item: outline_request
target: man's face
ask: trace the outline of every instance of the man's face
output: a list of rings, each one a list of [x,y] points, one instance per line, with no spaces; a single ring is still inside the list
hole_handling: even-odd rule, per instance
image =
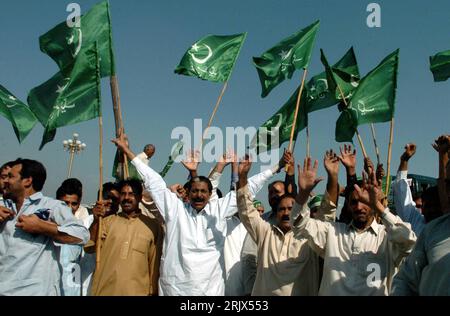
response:
[[[366,205],[362,203],[357,200],[357,192],[353,191],[350,196],[349,207],[352,217],[353,220],[356,225],[364,226],[368,223],[373,219],[373,213],[369,206]]]
[[[22,179],[20,173],[22,169],[22,165],[20,164],[14,166],[9,170],[8,175],[8,179],[4,185],[4,197],[14,200],[20,196],[24,194],[25,189],[30,187],[32,184],[31,178]]]
[[[208,184],[204,182],[193,182],[189,193],[189,199],[191,203],[191,206],[198,211],[200,211],[204,209],[210,198],[211,194],[208,188]]]
[[[5,168],[1,170],[0,175],[0,194],[3,194],[3,191],[6,183],[8,179],[8,174],[11,169],[10,167],[5,167]]]
[[[291,212],[294,204],[294,199],[290,197],[287,197],[282,199],[278,205],[277,213],[276,214],[277,224],[280,229],[285,233],[291,230],[290,217]]]
[[[133,191],[133,189],[129,186],[125,186],[121,189],[120,196],[120,204],[122,208],[122,211],[128,214],[129,214],[138,210],[139,210],[139,202],[141,201],[142,197],[143,196],[136,195]]]
[[[72,213],[75,214],[78,209],[79,209],[81,200],[79,196],[75,194],[71,195],[65,195],[60,199],[63,201],[72,209]]]
[[[118,213],[120,202],[120,193],[116,190],[110,190],[106,195],[104,198],[104,204],[107,210],[106,216],[107,216]]]
[[[152,147],[148,147],[150,148],[146,148],[144,152],[146,154],[148,159],[151,159],[155,153],[155,149]]]
[[[274,209],[279,200],[279,198],[285,194],[285,188],[284,183],[280,182],[276,182],[276,183],[272,185],[269,189],[268,194],[268,198],[270,206]]]
[[[260,216],[262,216],[264,214],[265,210],[263,205],[261,205],[257,207],[257,211],[259,212]]]
[[[423,202],[421,197],[419,197],[414,200],[414,201],[416,205],[416,208],[420,210],[421,212],[423,207]]]

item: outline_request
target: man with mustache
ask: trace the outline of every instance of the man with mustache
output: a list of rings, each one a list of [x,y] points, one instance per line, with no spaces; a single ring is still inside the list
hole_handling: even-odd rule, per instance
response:
[[[239,212],[241,220],[251,237],[257,243],[257,255],[258,259],[256,277],[252,292],[252,296],[317,296],[319,285],[319,264],[318,257],[308,245],[306,239],[296,239],[291,229],[290,215],[295,201],[295,196],[291,194],[286,194],[279,198],[276,216],[276,224],[271,224],[263,220],[254,206],[252,196],[248,193],[247,180],[247,175],[251,167],[251,163],[247,157],[239,166],[239,190],[237,195]],[[324,163],[329,176],[327,187],[331,195],[329,199],[334,200],[337,196],[337,179],[339,160],[332,150],[325,154]],[[324,218],[322,211],[319,211],[320,217]]]
[[[11,168],[11,162],[7,162],[9,163],[6,163],[0,167],[0,201],[4,200],[3,199],[3,194],[5,185],[8,179],[8,174]]]
[[[383,205],[382,201],[384,196],[376,177],[375,171],[372,169],[368,180],[364,178],[363,184],[355,185],[349,195],[349,208],[352,218],[351,224],[324,222],[311,218],[307,202],[309,196],[317,183],[317,160],[312,167],[311,159],[307,157],[303,169],[299,168],[299,192],[297,196],[291,219],[295,236],[301,240],[306,237],[311,248],[324,259],[324,270],[319,295],[360,296],[389,295],[393,277],[403,258],[409,254],[414,246],[416,237],[409,223],[404,223],[399,217],[394,215]],[[378,224],[375,218],[375,212],[379,215],[383,225]]]
[[[138,204],[142,198],[142,183],[136,180],[123,181],[118,185],[120,194],[120,204],[122,212],[104,218],[101,239],[100,261],[94,273],[92,288],[92,295],[97,296],[146,296],[158,294],[158,284],[160,260],[162,248],[163,234],[161,227],[158,221],[142,214]],[[91,241],[94,245],[98,238],[97,234],[91,236]]]
[[[166,224],[166,231],[163,254],[160,281],[160,295],[167,296],[223,296],[225,291],[223,250],[226,233],[226,219],[237,212],[235,191],[231,192],[221,199],[211,199],[213,187],[210,180],[205,177],[196,177],[191,180],[189,188],[189,203],[184,203],[177,196],[168,189],[166,184],[160,175],[152,169],[141,162],[129,148],[124,135],[122,137],[113,141],[120,150],[127,154],[144,182],[146,190],[150,192]],[[266,171],[249,179],[250,192],[254,195],[261,189],[264,184],[276,171],[280,170],[283,166],[277,165],[271,170]]]

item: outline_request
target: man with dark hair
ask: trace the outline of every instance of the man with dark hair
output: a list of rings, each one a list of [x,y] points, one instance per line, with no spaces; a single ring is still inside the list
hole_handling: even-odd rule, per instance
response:
[[[324,258],[324,270],[319,295],[358,296],[389,295],[394,274],[402,261],[411,251],[416,241],[416,237],[409,224],[402,221],[399,217],[392,214],[382,203],[383,197],[382,190],[376,178],[375,170],[371,170],[368,180],[364,179],[364,186],[353,185],[353,190],[349,189],[349,208],[352,218],[351,224],[324,222],[311,218],[307,203],[311,192],[317,184],[317,163],[312,167],[310,158],[306,158],[303,171],[299,170],[299,193],[297,197],[292,216],[294,234],[298,238],[306,238],[311,248],[319,255]],[[375,212],[380,216],[382,224],[378,224],[375,218]]]
[[[0,167],[0,201],[3,200],[4,186],[8,179],[8,174],[11,168],[12,161],[7,163],[4,164],[4,165]]]
[[[160,175],[140,161],[130,149],[124,137],[113,140],[119,150],[127,154],[143,180],[146,190],[150,192],[166,224],[166,231],[164,247],[164,258],[161,270],[160,285],[160,295],[167,296],[186,296],[190,295],[201,296],[223,296],[225,288],[224,274],[224,258],[223,253],[227,218],[236,213],[237,209],[235,191],[231,192],[221,199],[216,198],[212,199],[212,184],[208,178],[193,178],[189,192],[189,204],[185,203],[179,199],[177,195],[171,192]],[[265,181],[274,174],[273,170],[268,170],[249,180],[251,194],[256,194],[262,187]],[[280,170],[278,164],[275,169]]]
[[[103,227],[100,233],[101,251],[99,264],[95,270],[92,288],[92,296],[141,296],[158,295],[158,284],[160,260],[162,251],[163,235],[160,223],[156,220],[142,214],[139,205],[142,198],[142,185],[140,181],[132,180],[119,182],[121,212],[110,216],[103,219]],[[91,241],[95,246],[98,236],[98,221],[91,226]]]
[[[35,160],[19,159],[12,163],[4,190],[4,196],[5,200],[0,202],[0,295],[43,296],[59,295],[60,274],[56,258],[57,248],[61,244],[85,244],[89,238],[89,232],[73,215],[71,209],[62,202],[44,196],[41,192],[46,179],[46,171],[43,165]]]

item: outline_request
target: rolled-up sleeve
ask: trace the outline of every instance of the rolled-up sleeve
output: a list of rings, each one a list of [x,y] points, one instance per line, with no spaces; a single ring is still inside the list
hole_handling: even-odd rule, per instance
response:
[[[61,202],[57,201],[50,209],[50,219],[58,225],[58,230],[60,233],[64,233],[70,236],[77,238],[81,240],[80,245],[86,245],[90,238],[90,234],[87,228],[83,224],[81,220],[76,219],[72,212],[72,210]],[[61,244],[55,241],[55,245],[61,245]]]

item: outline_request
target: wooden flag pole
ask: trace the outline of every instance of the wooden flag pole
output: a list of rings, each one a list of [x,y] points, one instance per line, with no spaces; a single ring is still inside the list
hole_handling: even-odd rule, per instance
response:
[[[110,84],[112,96],[113,103],[113,107],[115,123],[116,133],[116,137],[119,138],[122,131],[124,131],[121,108],[120,95],[118,84],[118,80],[116,75],[112,75],[110,78]],[[129,178],[128,162],[126,154],[122,152],[123,156],[123,175],[125,179]]]
[[[306,128],[307,142],[307,156],[308,158],[312,157],[310,155],[310,139],[309,126],[308,124]]]
[[[291,131],[289,147],[288,147],[290,152],[292,153],[293,147],[293,142],[296,126],[297,119],[300,106],[301,99],[305,84],[307,74],[308,70],[304,68],[304,71],[301,83],[301,87],[300,87],[297,99],[296,108],[292,127]],[[285,169],[286,169],[286,173],[288,172],[289,168],[288,164]]]
[[[388,151],[387,171],[386,186],[386,193],[385,191],[386,198],[388,197],[390,189],[390,169],[392,154],[393,135],[394,127],[394,117],[392,117],[390,127],[390,137]]]
[[[363,156],[366,160],[367,157],[367,153],[365,148],[361,137],[357,128],[356,129],[356,134],[363,154]],[[339,91],[343,101],[346,107],[348,107],[348,104],[344,94],[341,88],[337,82],[336,84]]]
[[[379,148],[377,144],[375,129],[374,125],[375,124],[371,123],[371,128],[373,140],[376,152],[377,158],[377,162],[379,166],[381,162],[380,157],[380,153]]]
[[[228,86],[228,82],[225,82],[224,86],[219,97],[217,101],[214,109],[210,119],[208,125],[203,134],[202,137],[200,144],[200,152],[202,152],[203,143],[205,138],[207,135],[207,133],[212,125],[212,123],[215,117],[222,100],[223,97],[226,91]]]
[[[103,125],[102,114],[99,117],[99,201],[102,202],[103,200]],[[101,239],[103,227],[103,222],[102,224],[103,218],[100,216],[98,225],[96,245],[96,270],[98,270],[99,265],[100,261],[101,245]]]

